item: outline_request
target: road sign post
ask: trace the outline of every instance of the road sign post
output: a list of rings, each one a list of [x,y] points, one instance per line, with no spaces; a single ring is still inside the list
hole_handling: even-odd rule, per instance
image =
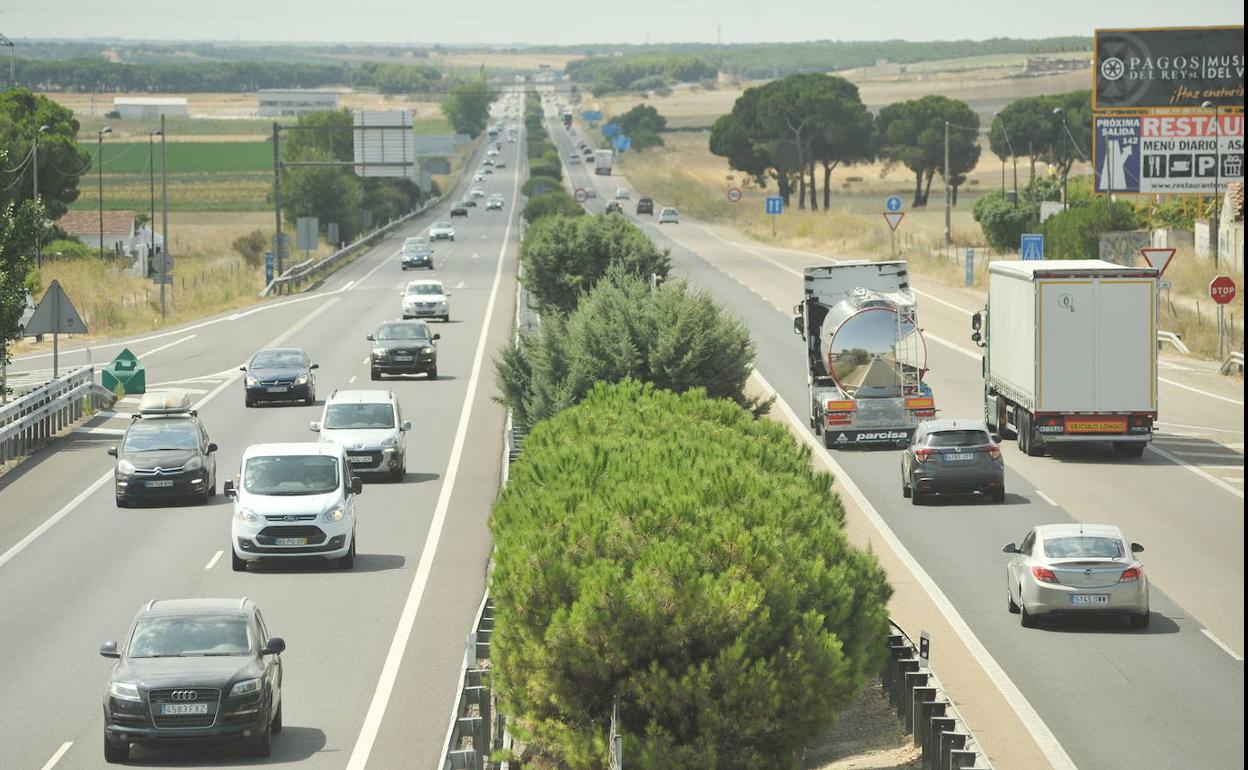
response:
[[[57,280],[53,280],[35,310],[24,330],[25,335],[53,334],[53,380],[59,376],[59,333],[73,333],[84,334],[88,331],[85,323]]]
[[[904,216],[902,199],[897,195],[886,197],[884,216],[890,227],[890,247],[892,258],[896,259],[898,255],[896,239],[896,230]]]
[[[974,248],[968,247],[965,254],[965,284],[968,288],[973,285],[974,277]]]
[[[777,233],[776,228],[776,216],[783,214],[784,204],[784,199],[779,196],[769,196],[765,198],[765,213],[772,217],[772,234],[774,239]]]
[[[1212,301],[1218,306],[1219,361],[1225,357],[1225,307],[1237,297],[1237,289],[1233,279],[1225,275],[1221,275],[1214,278],[1209,285],[1209,295]]]
[[[1020,251],[1022,260],[1027,261],[1042,261],[1044,258],[1044,238],[1043,234],[1025,234],[1021,235]]]

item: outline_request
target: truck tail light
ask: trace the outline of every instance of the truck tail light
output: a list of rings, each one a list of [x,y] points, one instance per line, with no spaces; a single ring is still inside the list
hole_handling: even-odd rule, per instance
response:
[[[856,410],[856,402],[852,400],[832,400],[825,403],[825,408],[827,412],[851,412]]]
[[[929,397],[912,397],[906,399],[906,408],[912,410],[934,410],[934,399]]]
[[[1050,569],[1042,567],[1032,567],[1031,572],[1034,578],[1041,582],[1056,584],[1059,583],[1055,575]]]
[[[1129,567],[1122,572],[1119,582],[1136,582],[1142,577],[1142,569],[1139,567]]]

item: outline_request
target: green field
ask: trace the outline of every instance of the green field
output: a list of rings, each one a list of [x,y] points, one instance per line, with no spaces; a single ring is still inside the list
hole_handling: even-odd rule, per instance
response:
[[[273,152],[271,142],[170,142],[165,145],[169,173],[188,173],[205,172],[220,173],[257,172],[273,168]],[[110,142],[106,140],[103,147],[103,174],[144,174],[148,173],[149,151],[148,142]],[[79,144],[81,148],[94,157],[97,148],[96,142]],[[155,146],[155,161],[157,172],[160,168],[160,146]]]
[[[272,134],[272,120],[249,118],[170,118],[166,119],[166,128],[171,136],[213,136],[226,135],[241,136],[254,135],[258,140]],[[74,116],[80,121],[79,138],[82,142],[94,142],[97,131],[107,125],[118,135],[145,136],[148,132],[159,128],[159,119],[112,119],[101,116],[84,115],[80,113]]]

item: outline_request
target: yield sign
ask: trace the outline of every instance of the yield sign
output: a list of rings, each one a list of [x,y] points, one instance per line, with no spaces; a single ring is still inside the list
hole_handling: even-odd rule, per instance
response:
[[[1175,253],[1175,248],[1142,248],[1141,253],[1145,261],[1152,267],[1159,271],[1159,275],[1164,273],[1172,259]]]
[[[53,280],[24,329],[24,333],[29,336],[45,334],[87,333],[87,326],[58,282]]]
[[[895,231],[904,217],[904,212],[896,211],[898,212],[884,212],[883,215],[889,225],[891,230]]]

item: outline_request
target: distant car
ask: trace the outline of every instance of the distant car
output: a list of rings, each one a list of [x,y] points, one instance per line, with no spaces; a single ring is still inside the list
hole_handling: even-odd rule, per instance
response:
[[[468,213],[467,207],[462,201],[452,206],[450,210],[450,217],[466,217]]]
[[[433,252],[427,245],[423,244],[404,245],[400,253],[401,269],[405,271],[409,269],[422,268],[434,269]]]
[[[403,318],[432,317],[440,317],[444,322],[449,320],[450,316],[449,307],[449,299],[450,293],[446,291],[441,281],[434,279],[424,279],[410,282],[403,292],[402,307]]]
[[[368,335],[368,339],[373,345],[370,357],[370,375],[372,380],[380,380],[384,374],[426,374],[431,379],[437,379],[437,342],[441,335],[431,332],[427,323],[422,320],[384,321],[374,335]]]
[[[488,157],[483,160],[482,167],[483,172],[486,168],[496,165],[496,161],[492,158]]]
[[[588,187],[583,188],[586,198],[591,199],[597,199],[598,197],[596,190],[592,185]]]
[[[411,246],[422,246],[427,244],[427,239],[423,236],[412,236],[404,239],[403,246],[405,248]]]
[[[501,198],[491,198],[487,201],[486,210],[502,210],[504,206],[504,200]]]
[[[431,225],[428,231],[430,240],[435,241],[444,240],[455,241],[455,230],[448,220],[438,220]]]
[[[1024,628],[1034,628],[1041,617],[1096,613],[1126,614],[1134,628],[1147,628],[1150,620],[1149,587],[1142,565],[1134,556],[1145,549],[1137,543],[1129,543],[1116,525],[1066,523],[1037,526],[1030,530],[1019,544],[1008,543],[1002,551],[1013,555],[1006,567],[1008,610],[1019,615]]]
[[[312,362],[305,352],[297,348],[270,348],[257,351],[240,370],[244,372],[245,406],[250,407],[261,401],[302,401],[310,405],[316,402],[315,377],[319,365]]]
[[[401,407],[395,395],[389,390],[362,390],[337,390],[327,399],[321,420],[310,423],[310,429],[319,434],[320,441],[338,443],[346,448],[351,472],[358,475],[371,474],[386,474],[391,481],[400,481],[405,477],[406,434],[411,428],[411,422],[403,419]],[[390,360],[407,359],[402,348],[382,347]],[[374,342],[373,355],[373,380],[379,379],[376,366],[378,343]],[[374,341],[374,335],[367,335],[370,341]],[[388,324],[382,323],[382,331]]]
[[[1000,449],[1000,437],[991,434],[982,420],[931,420],[919,424],[908,447],[901,455],[902,497],[909,497],[914,505],[922,505],[932,495],[963,494],[980,494],[999,504],[1005,501],[1004,463]]]
[[[478,173],[474,175],[473,180],[475,182],[482,182],[486,181],[486,175],[483,173]]]
[[[677,209],[670,207],[665,207],[660,210],[658,218],[658,223],[661,225],[666,223],[679,224],[679,217]]]
[[[494,162],[494,168],[499,169],[506,168],[506,162],[501,158]]]
[[[487,150],[486,156],[491,157],[495,157],[500,154],[500,150],[497,148],[491,148]]]
[[[614,213],[622,213],[622,206],[618,201],[612,200],[605,205],[605,213],[609,214]]]
[[[652,198],[644,197],[639,199],[638,199],[635,210],[637,215],[653,215],[653,203]]]
[[[570,165],[581,164],[581,157],[573,153],[568,156],[567,161]]]
[[[152,391],[141,397],[137,414],[127,428],[119,446],[108,448],[108,454],[116,458],[114,473],[116,507],[128,507],[135,502],[150,500],[187,499],[207,503],[216,493],[216,444],[211,442],[206,430],[193,409],[188,395],[180,391]]]
[[[615,200],[626,201],[630,199],[630,191],[625,188],[617,188],[614,196]]]
[[[137,614],[123,642],[107,641],[100,646],[100,656],[115,660],[104,693],[104,762],[111,764],[128,762],[132,744],[153,748],[201,745],[244,744],[253,756],[270,757],[272,736],[282,732],[283,639],[270,636],[261,613],[251,599],[191,599],[150,600]]]
[[[474,186],[469,193],[472,198],[479,198],[484,197],[485,193],[483,188],[479,186]]]
[[[489,167],[487,167],[483,169],[482,174],[485,175],[492,175],[494,172],[493,168]]]

